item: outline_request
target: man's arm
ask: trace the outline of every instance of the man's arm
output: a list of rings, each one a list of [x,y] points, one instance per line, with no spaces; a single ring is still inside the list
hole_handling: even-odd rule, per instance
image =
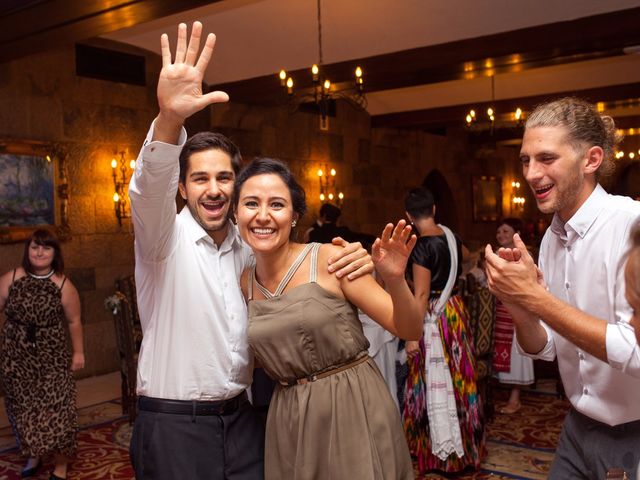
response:
[[[525,351],[535,353],[543,348],[546,343],[546,332],[540,323],[536,327],[535,319],[540,318],[556,332],[583,350],[607,363],[606,340],[607,321],[594,317],[556,298],[539,282],[536,266],[517,233],[513,239],[521,258],[516,261],[509,261],[492,252],[490,248],[485,249],[489,287],[492,293],[502,300],[515,313],[514,320],[517,331],[518,341]]]
[[[191,37],[187,46],[187,28],[185,24],[179,24],[175,58],[173,62],[167,35],[163,34],[161,38],[162,64],[157,91],[159,111],[137,161],[136,170],[129,186],[133,221],[135,227],[137,252],[143,259],[151,261],[161,260],[171,251],[173,226],[176,220],[175,196],[178,188],[179,165],[178,160],[181,148],[186,140],[186,134],[183,125],[186,118],[213,103],[227,101],[229,97],[221,91],[202,95],[202,80],[213,51],[216,36],[209,34],[202,52],[198,58],[202,26],[199,22],[194,22]]]

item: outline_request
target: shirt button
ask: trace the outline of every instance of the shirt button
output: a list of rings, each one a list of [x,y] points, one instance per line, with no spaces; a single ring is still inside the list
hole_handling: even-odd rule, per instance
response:
[[[567,249],[570,253],[572,248],[571,247],[571,246],[568,246]]]
[[[583,389],[583,394],[586,395],[588,394],[588,389],[589,388],[585,387]]]
[[[568,289],[570,288],[570,283],[568,282],[565,283],[565,288]]]
[[[583,353],[582,352],[578,352],[578,356],[580,360],[584,360],[584,358],[585,358]]]

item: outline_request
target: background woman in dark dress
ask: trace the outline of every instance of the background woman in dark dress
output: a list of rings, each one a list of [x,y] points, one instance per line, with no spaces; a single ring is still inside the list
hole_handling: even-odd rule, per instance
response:
[[[77,290],[63,274],[63,260],[58,239],[49,230],[37,230],[26,240],[22,265],[0,277],[0,311],[4,310],[6,318],[0,338],[0,364],[7,414],[21,452],[28,460],[22,472],[22,478],[36,475],[44,455],[53,454],[55,466],[50,479],[66,478],[68,458],[76,451],[75,435],[77,430],[76,393],[72,372],[84,367],[82,327],[80,319],[80,302]],[[66,317],[70,334],[73,354],[69,354],[64,322]]]
[[[406,343],[409,373],[406,383],[403,410],[405,429],[411,453],[417,460],[420,473],[430,470],[456,472],[468,467],[478,468],[485,453],[483,424],[476,386],[476,366],[473,351],[473,336],[468,327],[468,316],[462,298],[454,292],[448,300],[438,322],[446,361],[451,375],[464,455],[458,456],[454,451],[443,461],[432,452],[426,406],[425,359],[424,340]],[[412,280],[415,296],[425,308],[425,314],[432,309],[446,285],[451,266],[451,258],[445,233],[435,221],[435,208],[433,194],[423,186],[411,190],[405,199],[405,208],[409,219],[420,235],[407,264],[408,277]],[[464,248],[459,238],[455,235],[458,263],[456,278],[460,274]]]

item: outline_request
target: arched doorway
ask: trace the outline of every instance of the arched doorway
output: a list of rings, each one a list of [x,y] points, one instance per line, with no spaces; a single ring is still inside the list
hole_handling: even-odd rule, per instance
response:
[[[622,169],[618,175],[611,193],[619,195],[628,196],[636,200],[640,200],[640,162],[633,162]]]
[[[430,190],[434,195],[436,206],[436,222],[441,223],[451,228],[455,231],[460,231],[460,227],[459,222],[456,203],[452,192],[445,177],[437,169],[433,169],[424,179],[422,185]]]

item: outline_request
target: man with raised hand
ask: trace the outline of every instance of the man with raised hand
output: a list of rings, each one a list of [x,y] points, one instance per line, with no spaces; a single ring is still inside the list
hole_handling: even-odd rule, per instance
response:
[[[514,236],[516,249],[500,249],[496,255],[487,245],[486,252],[488,283],[491,291],[502,300],[513,315],[519,347],[526,355],[545,360],[557,359],[565,391],[572,405],[564,424],[556,454],[548,479],[590,478],[603,480],[610,469],[623,468],[634,477],[640,456],[640,348],[629,322],[632,312],[625,298],[624,265],[630,230],[640,216],[640,203],[625,197],[608,195],[598,182],[599,177],[611,171],[615,146],[619,141],[612,118],[600,115],[592,104],[573,98],[564,98],[538,107],[527,119],[520,156],[524,176],[533,192],[539,209],[555,216],[540,245],[539,272],[518,235]]]
[[[193,479],[263,479],[264,422],[247,401],[246,390],[251,381],[253,362],[247,339],[247,311],[239,285],[240,275],[253,261],[250,249],[244,245],[228,216],[235,178],[241,163],[240,150],[227,138],[217,133],[201,132],[188,139],[183,126],[185,119],[211,104],[229,101],[225,92],[202,93],[202,80],[213,51],[216,36],[209,34],[199,55],[202,24],[194,22],[188,44],[186,24],[180,24],[175,56],[173,63],[167,34],[161,36],[162,65],[157,88],[159,112],[143,145],[129,189],[135,233],[136,279],[139,312],[143,331],[143,337],[138,366],[137,388],[139,412],[133,430],[130,452],[137,480]],[[361,245],[345,244],[342,255],[330,262],[329,270],[351,278],[370,272],[373,266]],[[187,206],[177,214],[175,200],[178,190]]]

